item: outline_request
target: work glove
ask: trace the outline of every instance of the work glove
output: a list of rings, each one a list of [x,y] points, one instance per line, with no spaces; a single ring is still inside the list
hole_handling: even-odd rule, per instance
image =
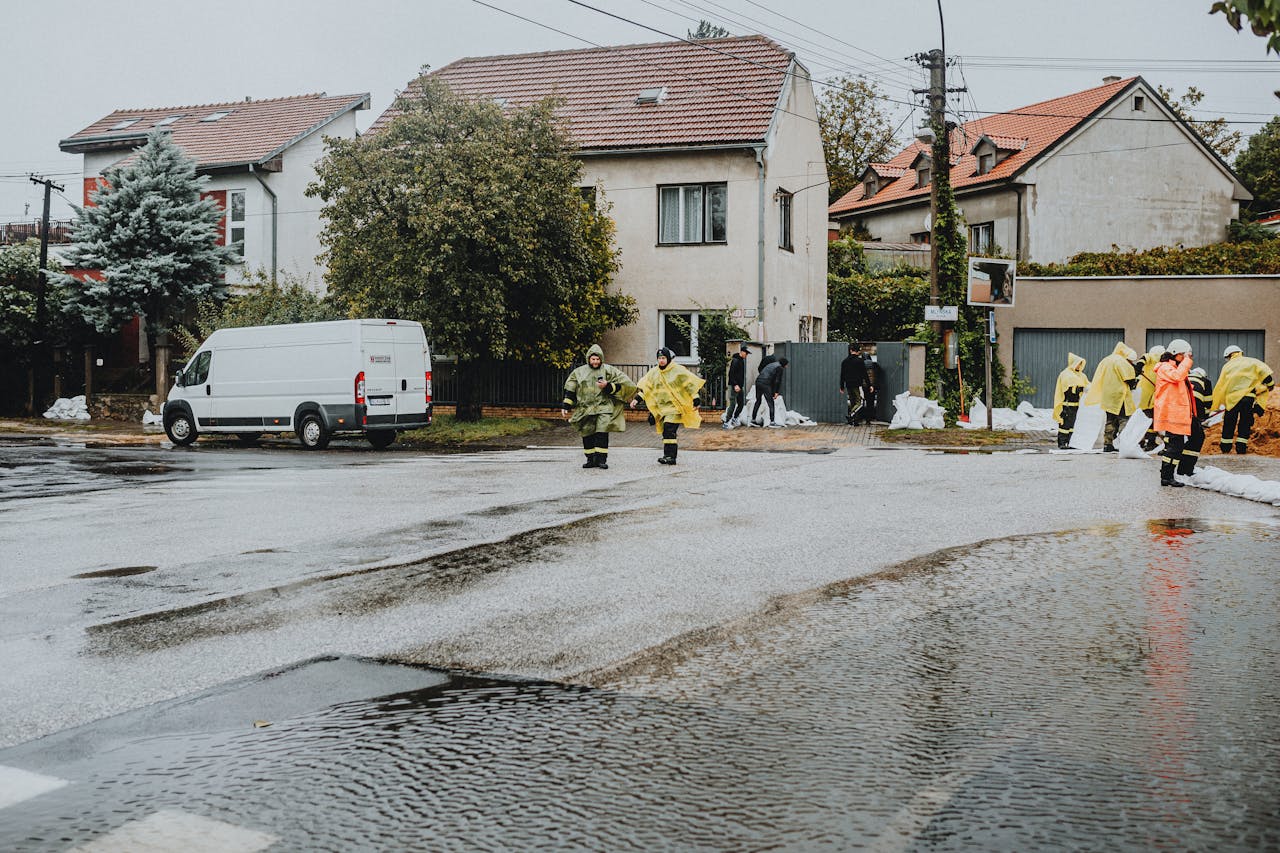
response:
[[[656,421],[655,416],[651,413],[649,413],[647,419],[649,425],[656,425]]]

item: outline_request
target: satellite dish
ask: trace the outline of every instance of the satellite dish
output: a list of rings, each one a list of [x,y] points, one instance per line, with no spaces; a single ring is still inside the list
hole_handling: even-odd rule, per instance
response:
[[[926,213],[923,219],[923,230],[927,231],[931,231],[932,226],[931,223],[931,213]]]

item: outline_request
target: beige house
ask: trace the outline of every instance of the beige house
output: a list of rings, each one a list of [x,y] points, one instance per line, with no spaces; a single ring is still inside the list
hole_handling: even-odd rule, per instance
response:
[[[1022,260],[1058,263],[1081,251],[1138,250],[1171,245],[1198,246],[1223,241],[1227,224],[1239,214],[1239,203],[1252,198],[1235,174],[1140,76],[1128,79],[1108,78],[1102,86],[966,123],[951,131],[951,177],[958,207],[968,227],[970,254],[984,254],[998,248]],[[830,206],[830,216],[844,229],[861,225],[876,239],[887,241],[928,241],[930,227],[929,186],[934,167],[927,147],[916,141],[886,163],[873,163],[863,172],[860,185]]]
[[[793,54],[761,35],[690,42],[685,41],[462,59],[432,73],[460,94],[492,98],[505,105],[524,106],[547,97],[558,98],[584,164],[583,191],[612,210],[622,262],[614,286],[637,299],[640,317],[632,326],[610,332],[603,343],[611,363],[651,363],[657,346],[668,346],[686,363],[698,362],[697,341],[683,329],[697,326],[701,309],[733,309],[753,337],[762,341],[823,341],[826,323],[826,172],[810,76]],[[389,109],[371,126],[372,133],[396,114]]]

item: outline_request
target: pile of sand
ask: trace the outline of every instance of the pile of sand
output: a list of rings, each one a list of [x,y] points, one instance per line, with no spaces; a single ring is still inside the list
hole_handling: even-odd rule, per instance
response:
[[[1266,412],[1254,420],[1252,433],[1248,447],[1249,452],[1274,457],[1280,457],[1280,392],[1274,392],[1269,395]],[[1221,437],[1222,429],[1220,424],[1206,429],[1205,444],[1201,452],[1202,456],[1219,455],[1219,441]]]

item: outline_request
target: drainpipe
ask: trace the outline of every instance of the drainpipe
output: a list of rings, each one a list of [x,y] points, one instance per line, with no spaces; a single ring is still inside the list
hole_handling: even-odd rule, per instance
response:
[[[275,285],[277,276],[278,230],[278,197],[267,184],[261,175],[255,168],[254,164],[250,163],[249,170],[258,181],[269,196],[271,200],[272,211],[271,216],[271,281]]]
[[[1017,198],[1016,215],[1015,259],[1019,262],[1023,261],[1022,254],[1022,229],[1023,207],[1023,185],[1015,185],[1014,187]]]
[[[760,336],[763,341],[765,327],[764,323],[765,313],[765,289],[764,274],[765,252],[765,201],[766,197],[763,152],[764,146],[754,147],[757,167],[758,183],[758,231],[757,264],[758,293],[757,324]]]

